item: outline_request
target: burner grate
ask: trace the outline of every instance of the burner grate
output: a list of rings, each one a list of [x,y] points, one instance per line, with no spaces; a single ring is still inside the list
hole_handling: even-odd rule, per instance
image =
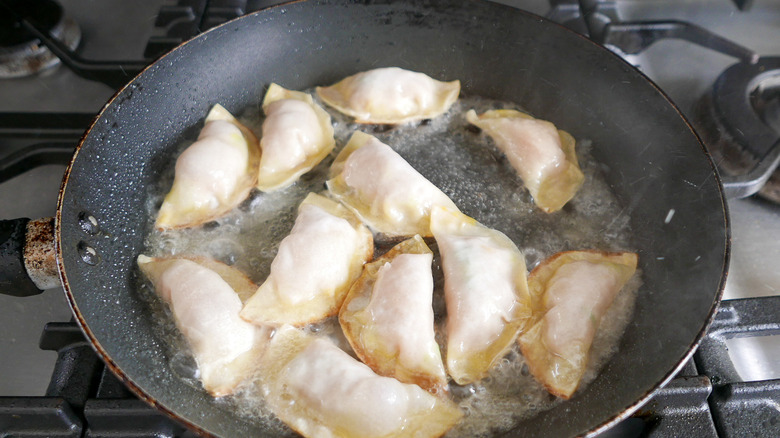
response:
[[[665,438],[680,436],[681,429],[689,436],[718,438],[752,436],[780,436],[780,380],[741,382],[726,352],[725,340],[732,337],[780,334],[780,297],[762,297],[723,301],[711,328],[694,357],[669,384],[659,390],[650,401],[631,417],[604,433],[602,437],[632,437]],[[29,437],[91,437],[95,438],[146,437],[193,437],[191,432],[135,397],[100,361],[76,324],[72,321],[67,323],[48,323],[44,329],[40,343],[42,349],[58,351],[58,357],[46,397],[0,397],[0,436]]]
[[[156,32],[149,40],[144,53],[146,58],[156,58],[200,33],[218,25],[248,13],[286,2],[286,0],[168,0],[162,5],[155,24]]]
[[[72,321],[67,323],[50,323],[45,326],[40,342],[41,349],[58,351],[58,357],[46,395],[42,397],[0,397],[0,437],[12,436],[18,438],[37,437],[89,437],[94,438],[189,437],[194,436],[183,427],[138,399],[105,367],[84,337],[76,323]]]
[[[705,376],[696,375],[694,363],[689,362],[680,374],[668,384],[657,392],[652,399],[635,414],[630,420],[638,418],[642,420],[641,430],[646,434],[636,434],[642,436],[663,438],[679,436],[681,430],[688,431],[688,435],[702,438],[709,437],[718,437],[709,407],[708,400],[712,390],[711,381]]]
[[[780,296],[761,297],[729,300],[723,301],[710,329],[701,344],[694,358],[701,371],[712,380],[713,392],[709,399],[710,408],[719,434],[724,437],[766,436],[780,436],[780,379],[750,382],[743,382],[736,370],[729,356],[725,340],[736,337],[780,335]]]

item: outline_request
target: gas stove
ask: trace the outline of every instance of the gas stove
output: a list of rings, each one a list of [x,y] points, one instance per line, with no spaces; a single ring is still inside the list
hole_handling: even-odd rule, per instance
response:
[[[771,71],[780,66],[780,3],[770,0],[502,0],[498,1],[550,18],[607,46],[646,74],[670,97],[695,126],[724,174],[743,176],[767,169],[775,160],[772,147],[780,137],[780,73]],[[110,96],[144,66],[179,43],[221,22],[279,2],[244,0],[147,0],[140,2],[54,0],[47,32],[63,40],[64,62],[35,43],[21,50],[35,55],[35,62],[15,61],[12,67],[0,68],[0,219],[52,217],[64,168],[82,133]],[[601,436],[688,436],[713,437],[780,436],[780,239],[779,177],[774,176],[758,195],[728,201],[732,230],[732,255],[723,304],[697,352],[674,379],[633,416]],[[74,322],[63,294],[56,288],[31,297],[0,296],[0,436],[187,436],[191,433],[135,398],[100,362]],[[732,121],[735,109],[753,112],[747,128]],[[0,44],[0,65],[9,54]]]

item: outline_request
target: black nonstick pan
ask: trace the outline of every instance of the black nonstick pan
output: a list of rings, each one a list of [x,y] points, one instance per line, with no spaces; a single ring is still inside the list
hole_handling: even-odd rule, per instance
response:
[[[258,105],[271,81],[295,90],[330,84],[348,75],[382,66],[396,66],[426,73],[438,79],[461,79],[463,95],[476,95],[518,103],[537,117],[550,120],[576,137],[591,139],[593,156],[603,165],[604,175],[629,218],[643,276],[634,314],[615,355],[590,385],[571,399],[519,424],[509,436],[575,436],[600,432],[628,416],[674,375],[693,352],[712,318],[725,281],[729,242],[726,207],[716,171],[699,139],[675,107],[647,78],[605,49],[551,22],[509,7],[481,1],[332,1],[301,1],[271,8],[237,19],[205,33],[158,60],[125,87],[105,106],[77,149],[62,186],[56,220],[57,259],[64,288],[79,323],[101,357],[126,384],[143,399],[200,433],[222,436],[264,436],[269,432],[177,377],[171,368],[145,301],[138,295],[136,258],[144,249],[144,238],[150,231],[147,204],[149,191],[173,161],[182,139],[197,132],[208,109],[218,102],[238,115]]]

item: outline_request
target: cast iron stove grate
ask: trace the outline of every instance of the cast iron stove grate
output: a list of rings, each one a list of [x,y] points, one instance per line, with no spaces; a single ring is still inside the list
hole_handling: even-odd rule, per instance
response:
[[[761,297],[723,301],[713,324],[694,357],[668,385],[656,393],[652,400],[632,416],[600,436],[605,437],[637,437],[660,438],[685,436],[698,437],[721,437],[780,436],[780,416],[776,408],[780,405],[780,380],[741,382],[728,356],[725,340],[734,337],[780,334],[780,297]],[[80,437],[103,438],[138,437],[191,437],[192,433],[136,398],[101,362],[72,320],[66,323],[50,323],[45,326],[40,342],[41,349],[57,351],[58,357],[46,395],[41,397],[0,397],[0,437]]]

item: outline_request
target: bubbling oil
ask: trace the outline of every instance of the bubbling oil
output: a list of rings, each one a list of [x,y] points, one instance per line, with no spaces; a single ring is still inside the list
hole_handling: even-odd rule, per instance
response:
[[[226,216],[198,228],[161,231],[154,229],[153,222],[162,199],[172,183],[175,158],[171,160],[169,169],[149,191],[146,206],[149,218],[146,254],[153,256],[207,256],[234,266],[260,285],[268,275],[271,263],[281,241],[292,229],[298,206],[308,193],[324,191],[330,165],[355,130],[365,131],[392,147],[419,172],[448,195],[461,210],[481,223],[505,233],[524,253],[529,270],[556,252],[584,249],[611,251],[631,251],[629,219],[603,177],[600,164],[592,158],[590,141],[578,138],[577,155],[586,180],[574,198],[559,212],[547,214],[538,209],[513,168],[488,137],[465,121],[466,110],[474,109],[479,113],[492,109],[520,109],[514,104],[476,97],[463,97],[445,114],[432,120],[392,127],[381,125],[360,125],[320,103],[332,116],[337,147],[325,160],[290,187],[271,193],[253,192],[248,199]],[[511,429],[521,421],[563,402],[550,394],[531,376],[516,343],[511,351],[497,363],[486,378],[473,384],[460,386],[451,381],[451,397],[465,414],[462,422],[447,433],[447,437],[484,436]],[[587,386],[616,351],[620,337],[631,318],[641,276],[639,272],[617,297],[604,317],[591,349],[588,368],[579,388]],[[170,313],[144,285],[141,296],[148,300],[173,369],[185,383],[198,386],[197,372],[185,341],[176,328]],[[264,404],[262,378],[247,380],[237,393],[220,401],[241,416],[258,423],[274,434],[295,436],[293,432],[273,416]],[[437,246],[432,239],[426,239],[434,254],[434,307],[437,340],[441,346],[445,345],[446,310],[443,297],[443,278]],[[341,347],[352,354],[335,317],[306,329],[315,334],[332,338]],[[263,117],[258,108],[250,108],[239,119],[259,136]],[[376,237],[375,257],[381,255],[395,243]],[[194,138],[182,140],[179,151],[191,144]]]

